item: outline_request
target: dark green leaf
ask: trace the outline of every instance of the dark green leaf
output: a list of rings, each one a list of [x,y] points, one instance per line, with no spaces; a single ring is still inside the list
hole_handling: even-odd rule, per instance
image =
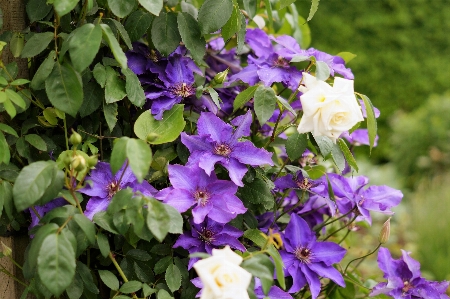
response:
[[[318,145],[321,153],[324,158],[328,156],[332,151],[333,146],[334,144],[332,140],[329,137],[325,136],[314,136],[314,138]]]
[[[350,166],[353,167],[358,173],[358,169],[359,170],[355,159],[353,155],[347,146],[347,145],[344,140],[339,138],[337,141],[340,148],[345,157],[345,158]]]
[[[172,299],[175,298],[171,296],[166,290],[162,289],[160,289],[157,294],[157,299]]]
[[[257,7],[257,1],[255,0],[243,0],[244,8],[247,13],[252,20],[255,15],[256,15]]]
[[[157,16],[158,16],[163,6],[163,0],[138,0],[141,5],[147,10],[151,13]]]
[[[138,281],[128,281],[130,282],[126,282],[119,288],[120,292],[125,293],[127,294],[136,292],[142,288],[142,283]]]
[[[240,193],[242,200],[250,202],[254,204],[261,204],[268,210],[272,208],[274,204],[274,199],[271,190],[265,182],[259,178],[255,178],[252,182],[244,185],[244,187],[238,189]]]
[[[333,144],[332,150],[331,153],[332,158],[339,170],[340,171],[342,172],[345,168],[345,159],[343,154],[340,148],[337,144]]]
[[[6,206],[9,205],[11,206],[12,200],[12,187],[9,182],[3,181],[1,182],[0,183],[0,216],[1,218],[2,214],[6,202]],[[11,216],[12,213],[8,211],[8,216]],[[8,208],[5,208],[5,213],[7,209]]]
[[[97,244],[103,257],[108,257],[110,250],[108,239],[104,234],[100,233],[98,233],[97,236]]]
[[[181,273],[177,266],[173,264],[172,264],[168,266],[168,267],[165,274],[165,279],[168,286],[172,293],[179,289],[181,286]]]
[[[100,24],[103,33],[103,37],[108,44],[116,60],[124,70],[127,68],[127,59],[124,52],[123,51],[109,26],[105,24]]]
[[[296,111],[294,110],[287,100],[279,96],[277,96],[277,100],[279,104],[280,104],[291,113],[296,117],[297,115]]]
[[[170,217],[164,206],[164,204],[154,199],[150,199],[147,204],[148,212],[146,221],[148,227],[157,240],[161,242],[165,237],[169,231]]]
[[[232,14],[227,22],[223,27],[221,31],[222,36],[225,41],[229,40],[231,38],[240,30],[241,26],[241,12],[237,3],[236,2],[233,6]]]
[[[47,0],[35,0],[31,1],[28,1],[27,5],[26,6],[26,11],[31,24],[32,23],[36,21],[41,20],[51,11],[52,7],[51,5],[47,5]]]
[[[370,151],[371,153],[371,151],[375,142],[375,140],[377,133],[377,123],[374,111],[373,106],[370,100],[367,96],[361,94],[360,96],[364,102],[365,108],[366,108],[367,120],[368,136],[369,134]]]
[[[102,103],[104,96],[104,91],[99,85],[94,82],[89,82],[83,86],[83,91],[84,97],[82,105],[79,110],[79,113],[82,118],[90,115],[98,109]]]
[[[7,165],[5,164],[1,164],[0,162],[0,178],[10,182],[14,182],[18,175],[20,171],[20,170],[16,165],[12,164]]]
[[[42,63],[39,67],[34,76],[31,82],[30,87],[35,90],[39,90],[44,88],[44,83],[52,71],[54,67],[55,61],[55,51],[52,50],[49,54],[49,55]]]
[[[167,256],[157,261],[157,262],[154,267],[154,273],[157,275],[162,273],[165,272],[169,265],[173,264],[173,260],[171,256]]]
[[[117,117],[118,113],[117,109],[118,109],[117,103],[108,104],[104,103],[103,108],[104,116],[108,126],[109,130],[112,132],[117,122]]]
[[[81,77],[69,64],[61,64],[57,61],[54,66],[53,70],[45,82],[45,86],[48,97],[53,106],[58,109],[74,117],[75,117],[83,101],[83,90]]]
[[[42,33],[36,33],[28,40],[23,49],[21,53],[21,57],[24,58],[29,58],[37,55],[47,48],[47,47],[54,37],[54,33],[52,32],[46,32]]]
[[[140,261],[149,261],[151,258],[150,253],[149,255],[146,251],[139,249],[130,249],[126,254],[126,256],[134,259]]]
[[[78,28],[72,32],[71,37],[69,43],[69,52],[71,60],[75,70],[81,72],[87,67],[91,64],[98,52],[102,38],[102,30],[100,25],[96,25],[88,23]]]
[[[148,110],[141,114],[136,121],[134,127],[134,131],[137,137],[150,143],[151,144],[161,144],[174,141],[181,133],[184,128],[186,123],[183,116],[184,105],[179,105],[174,105],[174,106],[171,110],[165,111],[161,120],[156,120],[151,113],[152,112]]]
[[[77,260],[77,265],[76,272],[80,275],[87,290],[94,294],[99,294],[99,291],[95,283],[94,283],[92,275],[90,269],[84,264],[78,261]]]
[[[294,133],[287,138],[286,145],[286,151],[291,161],[297,160],[301,157],[307,146],[307,135],[305,134],[299,134],[296,130]]]
[[[72,10],[74,9],[77,4],[80,0],[54,0],[53,2],[54,8],[59,17],[61,17],[67,14]]]
[[[167,204],[164,204],[164,207],[170,218],[170,221],[168,230],[170,233],[177,234],[182,234],[183,232],[183,219],[181,215],[176,209],[171,206]]]
[[[108,215],[105,211],[101,211],[101,212],[96,213],[93,218],[94,223],[95,223],[104,229],[114,234],[119,234],[117,230],[115,228],[113,222],[112,217]]]
[[[105,95],[105,100],[107,104],[110,104],[121,100],[126,96],[125,83],[124,81],[120,79],[119,75],[112,67],[108,66],[106,66],[106,72]]]
[[[69,299],[78,299],[82,296],[84,289],[83,281],[79,274],[77,273],[76,272],[74,279],[71,284],[66,290]]]
[[[74,214],[73,219],[83,231],[91,244],[95,244],[96,242],[96,237],[95,239],[96,232],[96,228],[92,221],[91,221],[85,216],[81,214]]]
[[[312,2],[309,14],[307,20],[308,21],[310,21],[312,19],[318,8],[319,2],[321,0],[311,0]]]
[[[101,279],[105,284],[106,286],[115,291],[119,290],[119,281],[115,275],[111,272],[107,270],[99,270],[98,272]]]
[[[43,151],[47,151],[47,146],[45,142],[39,135],[33,134],[29,134],[24,136],[25,140],[34,147],[39,150]]]
[[[120,18],[123,18],[130,14],[134,7],[136,3],[136,0],[107,0],[108,4],[109,7],[114,14]]]
[[[106,81],[106,69],[101,63],[97,63],[94,68],[93,73],[93,75],[99,85],[103,88],[105,87]]]
[[[20,156],[28,158],[30,155],[30,147],[28,143],[26,142],[24,137],[21,137],[17,140],[16,145],[16,149],[18,153]]]
[[[206,51],[206,42],[203,36],[202,36],[198,22],[189,13],[183,12],[179,12],[177,18],[178,28],[182,40],[196,62],[198,63],[202,61]]]
[[[268,256],[261,254],[255,255],[248,259],[242,262],[241,267],[249,272],[253,275],[261,279],[262,286],[265,294],[267,294],[270,288],[273,284],[273,280],[274,266],[272,262]]]
[[[253,85],[255,86],[251,86],[246,89],[238,94],[235,99],[233,103],[233,111],[235,111],[237,110],[249,101],[254,95],[258,87],[258,85]]]
[[[226,24],[232,13],[233,9],[233,4],[231,0],[206,0],[201,7],[198,14],[198,19],[202,33],[205,34],[211,33],[216,31]]]
[[[351,299],[355,298],[356,293],[354,283],[349,279],[345,279],[345,287],[338,287],[337,285],[333,287],[333,291],[330,293],[329,298],[332,299]],[[389,298],[391,297],[386,297]]]
[[[0,164],[5,163],[5,164],[9,164],[10,158],[10,152],[8,144],[4,135],[0,130]]]
[[[152,15],[141,10],[136,10],[128,17],[125,24],[125,28],[129,35],[131,42],[139,40],[147,31],[151,24],[153,20],[153,16]]]
[[[126,77],[126,83],[125,87],[127,96],[131,103],[139,107],[141,107],[145,104],[146,100],[145,96],[144,91],[138,78],[136,74],[129,69],[127,69],[122,71],[123,73]]]
[[[185,12],[190,14],[195,19],[197,19],[198,15],[198,9],[193,4],[183,1],[179,4],[181,4],[181,8],[182,12]]]
[[[38,273],[40,278],[44,285],[53,295],[58,296],[70,285],[74,277],[76,267],[75,252],[70,240],[69,233],[72,233],[66,229],[57,234],[57,233],[50,234],[45,238],[39,251],[38,262]]]
[[[261,85],[256,89],[254,96],[254,107],[256,115],[261,125],[265,124],[270,117],[272,116],[275,109],[277,99],[274,91],[272,88]]]
[[[133,49],[130,38],[127,31],[121,23],[114,19],[104,19],[106,22],[106,20],[110,20],[119,33],[125,43],[129,49]],[[134,1],[136,0],[131,0]]]
[[[154,19],[152,24],[151,33],[152,41],[157,50],[164,56],[167,56],[173,52],[178,46],[181,39],[177,24],[177,17],[175,13],[170,13],[162,12],[159,16]]]

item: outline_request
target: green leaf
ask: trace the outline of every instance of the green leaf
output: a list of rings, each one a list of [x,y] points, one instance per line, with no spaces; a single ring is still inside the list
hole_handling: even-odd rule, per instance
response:
[[[334,144],[333,142],[329,137],[325,136],[313,136],[319,147],[321,153],[324,158],[326,158],[332,151],[333,146]]]
[[[136,105],[137,107],[141,107],[145,104],[146,100],[145,96],[144,91],[139,80],[137,76],[134,72],[129,69],[127,69],[122,71],[126,78],[126,83],[125,87],[128,98],[132,104]]]
[[[104,211],[103,211],[96,213],[93,218],[93,222],[95,223],[104,229],[114,234],[119,234],[119,232],[115,229],[112,218]]]
[[[24,35],[21,33],[14,32],[12,37],[10,41],[10,48],[11,52],[15,58],[18,58],[21,54],[22,51],[24,47]]]
[[[175,298],[171,296],[166,290],[162,289],[160,289],[157,294],[157,299],[172,299]]]
[[[147,261],[151,260],[151,258],[150,254],[143,250],[137,249],[130,249],[126,254],[126,256],[134,259],[140,261]]]
[[[4,135],[0,130],[0,164],[2,163],[9,164],[10,158],[10,152],[8,144]]]
[[[19,174],[14,185],[13,192],[15,205],[18,211],[21,211],[36,203],[44,194],[46,190],[51,184],[54,178],[54,173],[58,171],[58,168],[55,162],[51,161],[38,161],[24,167]]]
[[[317,79],[322,81],[326,81],[330,75],[330,69],[328,65],[325,62],[321,61],[316,61],[316,69],[315,74]]]
[[[170,219],[169,215],[164,206],[164,204],[154,199],[150,199],[147,204],[148,212],[146,221],[148,227],[152,233],[158,241],[162,242],[165,237],[169,231]]]
[[[126,282],[120,287],[119,291],[127,294],[136,292],[142,288],[142,283],[138,281],[128,281],[130,282]]]
[[[173,264],[172,264],[168,266],[168,267],[165,274],[165,279],[168,286],[172,293],[179,289],[181,286],[181,273],[177,266]]]
[[[154,273],[157,275],[162,273],[165,272],[169,265],[173,264],[173,260],[171,256],[166,256],[161,259],[157,261],[154,267]]]
[[[240,193],[242,200],[250,202],[254,204],[262,204],[265,208],[265,209],[269,210],[273,207],[274,203],[274,199],[271,190],[265,182],[259,178],[255,178],[252,182],[244,185],[244,187],[238,189]]]
[[[347,146],[347,145],[343,139],[339,138],[337,141],[337,142],[349,165],[354,168],[357,172],[359,171],[356,160],[355,159],[353,155]]]
[[[53,3],[54,8],[59,17],[61,17],[67,14],[71,11],[73,10],[80,0],[54,0]]]
[[[84,289],[83,281],[79,274],[77,273],[76,272],[74,279],[71,284],[66,290],[69,299],[78,299],[82,296]]]
[[[333,291],[329,294],[329,298],[332,299],[352,299],[356,297],[356,292],[354,283],[353,281],[349,279],[345,279],[345,287],[338,287],[337,285],[333,286]],[[388,297],[386,298],[391,298],[389,297]]]
[[[33,134],[29,134],[24,136],[25,140],[31,145],[37,149],[43,151],[47,151],[47,146],[45,142],[39,135]]]
[[[178,46],[181,38],[178,28],[177,21],[177,17],[175,13],[169,13],[163,12],[153,20],[151,31],[151,35],[152,41],[157,50],[164,56],[167,56],[173,52]]]
[[[43,115],[46,121],[51,125],[56,126],[58,122],[58,119],[54,108],[47,107],[43,112]]]
[[[18,138],[19,137],[16,131],[11,127],[5,124],[1,123],[0,124],[0,131],[2,131],[9,134],[14,136]]]
[[[296,117],[297,115],[296,111],[294,110],[287,100],[279,96],[277,96],[277,102],[280,104],[291,113]]]
[[[96,228],[92,221],[89,220],[85,215],[81,214],[74,214],[73,219],[78,225],[84,233],[91,244],[95,244],[96,242],[96,237],[95,239],[96,233]]]
[[[127,67],[127,59],[124,52],[123,51],[109,26],[105,24],[100,24],[103,33],[103,37],[108,44],[116,60],[120,65],[122,69],[126,69]]]
[[[243,0],[244,8],[247,13],[252,20],[256,14],[257,8],[257,2],[260,3],[256,0]]]
[[[306,149],[308,141],[307,138],[307,134],[299,134],[296,130],[294,133],[287,138],[286,145],[286,151],[290,160],[294,161],[300,158]]]
[[[137,137],[143,140],[147,140],[151,144],[161,144],[174,141],[181,133],[184,128],[186,123],[183,116],[184,105],[179,105],[175,105],[171,110],[165,111],[161,120],[157,120],[152,116],[150,109],[141,114],[136,121],[134,127],[134,131]]]
[[[101,254],[104,258],[107,258],[109,254],[110,250],[108,239],[105,235],[99,232],[97,235],[97,244],[100,250]]]
[[[17,113],[16,109],[11,101],[7,98],[3,104],[6,111],[11,118],[13,118],[15,117]]]
[[[58,60],[54,66],[53,70],[49,76],[45,81],[45,86],[48,97],[53,106],[58,109],[74,117],[75,117],[83,101],[83,90],[81,76],[68,64],[60,64]]]
[[[278,9],[280,10],[288,6],[296,1],[297,0],[280,0],[279,3],[279,7]]]
[[[244,44],[246,32],[246,28],[247,24],[246,22],[246,18],[242,13],[241,15],[241,19],[240,24],[241,22],[241,27],[237,35],[237,48],[236,50],[237,54],[242,54],[244,49]]]
[[[233,4],[231,0],[206,0],[200,8],[198,15],[198,19],[202,33],[206,34],[214,32],[222,28],[226,24],[232,13],[233,9]]]
[[[27,5],[26,6],[26,11],[31,24],[32,23],[36,21],[41,20],[52,10],[52,6],[51,5],[47,5],[47,0],[35,0],[31,1],[28,1]]]
[[[173,234],[182,234],[183,232],[183,219],[179,211],[167,204],[164,204],[164,207],[169,216],[170,220],[168,231],[169,232]]]
[[[93,75],[99,85],[103,88],[105,87],[106,81],[106,69],[101,63],[97,63],[94,68],[93,73]]]
[[[248,259],[242,262],[241,267],[260,279],[262,284],[263,290],[266,295],[273,284],[273,280],[274,266],[272,262],[268,256],[261,254],[255,255]]]
[[[272,8],[270,0],[264,0],[265,8],[267,12],[267,16],[269,21],[269,29],[272,29],[273,27],[273,17]]]
[[[331,153],[332,158],[339,170],[340,171],[342,172],[345,168],[346,164],[345,163],[345,159],[343,154],[340,148],[337,144],[333,144],[332,150]]]
[[[54,295],[58,297],[71,283],[74,277],[76,267],[75,252],[70,239],[69,233],[72,233],[66,229],[56,233],[50,234],[45,238],[39,251],[38,260],[38,273],[41,280],[45,287]]]
[[[23,85],[29,83],[30,81],[26,79],[20,78],[18,79],[17,79],[11,82],[10,85],[17,86]]]
[[[89,66],[93,61],[99,49],[102,38],[102,30],[100,25],[96,25],[88,23],[78,28],[71,33],[71,37],[69,41],[69,52],[72,63],[76,71],[81,72]]]
[[[246,89],[238,94],[235,99],[233,103],[233,112],[237,110],[245,104],[250,100],[252,99],[258,87],[258,85],[253,85],[255,86],[251,86]]]
[[[110,132],[112,132],[117,122],[117,117],[118,113],[117,109],[118,109],[117,103],[108,104],[104,103],[103,106],[103,110],[105,119],[107,123]]]
[[[98,270],[99,276],[106,286],[115,291],[119,290],[119,281],[115,275],[111,272],[107,270]]]
[[[127,31],[121,23],[114,19],[104,19],[104,21],[111,21],[114,26],[117,30],[125,43],[129,49],[133,49],[130,38]],[[134,1],[136,0],[131,0]]]
[[[358,95],[363,99],[366,110],[367,118],[367,125],[369,138],[370,148],[370,153],[374,145],[376,136],[377,134],[377,123],[374,111],[373,106],[370,100],[367,96],[360,94]]]
[[[311,0],[312,2],[309,14],[307,19],[307,23],[308,22],[312,19],[318,8],[319,2],[321,0]]]
[[[106,66],[106,72],[105,95],[105,100],[107,104],[110,104],[121,100],[126,96],[125,83],[124,81],[119,78],[119,74],[111,67],[110,66]]]
[[[133,139],[126,137],[122,137],[115,142],[111,156],[111,168],[113,173],[116,173],[122,166],[127,158],[129,165],[140,184],[149,171],[152,160],[152,153],[150,148],[148,144],[142,140],[137,139]]]
[[[21,53],[21,57],[24,58],[28,58],[33,57],[37,55],[47,48],[47,47],[54,37],[54,33],[52,32],[45,32],[43,33],[36,33],[28,40],[23,49]]]
[[[83,281],[84,285],[88,291],[94,294],[99,294],[99,291],[95,283],[94,283],[92,275],[90,269],[84,264],[78,261],[77,262],[76,272],[79,274]]]
[[[357,57],[357,55],[350,52],[341,52],[336,55],[339,56],[344,59],[345,63],[346,64],[352,60]]]
[[[234,3],[233,6],[232,14],[227,22],[223,27],[221,31],[222,36],[225,41],[227,41],[231,38],[240,30],[241,26],[241,12],[237,3]]]
[[[111,10],[114,14],[120,18],[124,18],[125,17],[131,13],[136,3],[136,0],[108,0],[108,5]]]
[[[82,118],[90,115],[98,109],[102,103],[104,96],[104,92],[102,88],[96,83],[91,81],[83,85],[83,91],[84,97],[82,105],[79,110],[79,113]]]
[[[197,20],[188,13],[184,12],[179,12],[177,18],[178,28],[182,40],[186,47],[190,52],[195,61],[198,63],[202,61],[206,51],[206,43],[205,39],[202,35]]]
[[[256,115],[261,125],[265,124],[270,117],[272,116],[276,106],[277,99],[274,91],[272,88],[260,85],[255,92],[254,97],[254,107]]]
[[[1,181],[3,182],[0,182],[0,218],[2,215],[2,213],[5,206],[5,212],[7,212],[8,217],[12,214],[10,211],[7,211],[8,207],[8,206],[12,201],[13,197],[12,196],[12,188],[11,184],[5,181]]]
[[[163,0],[138,0],[139,2],[146,10],[155,15],[158,16],[163,6]]]
[[[31,82],[30,87],[35,90],[39,90],[44,88],[44,85],[45,81],[53,70],[55,62],[55,51],[52,50],[49,54],[48,56],[42,63],[39,67],[34,76]]]
[[[5,92],[9,99],[20,108],[24,109],[26,108],[26,104],[22,97],[14,91],[10,89],[5,89]]]
[[[131,42],[139,40],[146,33],[152,22],[154,17],[152,15],[141,10],[136,10],[128,17],[124,26],[129,35]]]

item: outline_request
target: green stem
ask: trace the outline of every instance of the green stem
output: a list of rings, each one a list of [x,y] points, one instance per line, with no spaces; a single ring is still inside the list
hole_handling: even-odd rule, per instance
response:
[[[275,137],[276,131],[277,129],[283,113],[283,110],[280,104],[278,104],[278,107],[280,111],[275,124],[272,135],[271,136],[267,143],[264,146],[264,148],[266,148],[274,141],[276,136]]]
[[[363,259],[373,254],[374,253],[381,247],[382,243],[379,243],[377,247],[372,251],[365,255],[361,257],[359,257],[350,261],[347,265],[344,271],[344,275],[346,273],[348,268],[351,263],[357,260]]]
[[[80,204],[80,203],[77,198],[75,194],[75,191],[71,188],[70,187],[70,192],[76,203],[77,207],[82,215],[84,214],[84,213]]]
[[[128,280],[125,274],[118,263],[117,262],[114,256],[110,250],[109,255],[109,257],[113,263],[116,269],[117,270],[124,281],[124,282],[128,282]],[[138,299],[138,298],[134,293],[133,295],[133,299]]]
[[[345,217],[353,212],[355,208],[351,210],[345,214],[339,217],[328,222],[325,222],[321,225],[316,228],[313,229],[317,232],[318,231],[319,231],[325,226],[337,221]]]
[[[17,282],[21,284],[26,287],[28,287],[28,285],[24,282],[20,280],[10,273],[6,268],[1,265],[0,265],[2,268],[1,270],[0,268],[0,272],[2,272],[8,276],[13,279]]]
[[[65,136],[66,150],[70,150],[69,149],[68,134],[67,127],[66,117],[64,117],[63,122],[64,124]]]
[[[337,233],[343,229],[347,227],[356,220],[357,216],[355,216],[350,222],[333,232],[331,233],[325,238],[322,240],[324,241],[326,240]]]
[[[65,221],[61,227],[60,226],[56,233],[59,234],[63,229],[69,222],[73,217],[74,216],[69,216],[66,221]]]
[[[12,263],[13,261],[14,265],[16,265],[19,269],[23,270],[22,266],[20,266],[9,254],[8,257],[11,261]]]

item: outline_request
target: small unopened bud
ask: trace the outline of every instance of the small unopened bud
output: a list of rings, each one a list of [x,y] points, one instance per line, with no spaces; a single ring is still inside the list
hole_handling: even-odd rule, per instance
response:
[[[212,85],[214,86],[220,84],[221,84],[226,80],[228,73],[229,69],[227,68],[225,71],[217,73],[213,79],[212,81]]]
[[[390,219],[392,218],[389,218],[383,225],[379,235],[379,242],[382,244],[386,243],[389,239],[390,235]]]
[[[156,140],[160,135],[155,133],[149,133],[146,138],[147,142],[151,143],[152,142]]]
[[[72,158],[71,165],[72,169],[77,170],[75,171],[79,172],[83,171],[86,167],[86,161],[84,157],[80,155],[77,155]]]
[[[98,161],[98,156],[94,155],[95,156],[90,156],[86,161],[89,168],[91,168],[95,166],[96,166],[96,165]]]
[[[70,143],[76,146],[77,145],[81,143],[82,142],[82,138],[81,135],[74,131],[73,132],[69,139]]]
[[[2,251],[3,255],[6,256],[10,256],[12,253],[12,249],[4,244],[3,242],[0,242],[1,243]]]

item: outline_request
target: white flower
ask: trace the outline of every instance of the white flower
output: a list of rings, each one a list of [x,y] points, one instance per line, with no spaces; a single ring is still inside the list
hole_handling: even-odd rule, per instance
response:
[[[243,259],[237,254],[232,251],[228,245],[223,249],[213,249],[211,257],[196,262],[193,266],[195,269],[204,286],[202,292],[200,299],[233,299],[237,298],[242,299],[248,299],[247,287],[249,286],[252,276],[250,273],[239,266]]]
[[[362,112],[354,94],[353,81],[337,77],[336,76],[333,87],[323,81],[318,80],[309,74],[303,73],[305,86],[301,87],[300,91],[304,92],[300,98],[303,110],[303,115],[297,130],[300,133],[312,132],[313,136],[327,136],[335,142],[342,133],[349,130],[359,122],[363,120]]]

